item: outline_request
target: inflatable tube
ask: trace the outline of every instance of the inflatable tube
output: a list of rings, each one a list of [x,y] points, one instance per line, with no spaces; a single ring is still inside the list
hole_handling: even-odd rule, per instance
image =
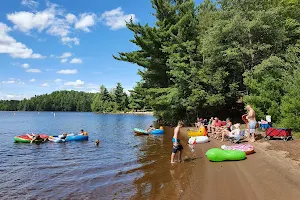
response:
[[[67,138],[66,136],[65,141],[83,141],[88,140],[88,136],[79,134],[78,135],[72,134],[67,134]],[[60,136],[54,136],[52,137],[56,137],[60,138],[64,136],[62,135],[58,135]]]
[[[154,135],[160,135],[164,134],[164,130],[158,129],[151,131],[150,133]]]
[[[63,139],[62,139],[57,136],[49,136],[48,140],[49,138],[49,141],[59,143],[65,142],[67,140]]]
[[[211,161],[218,162],[229,160],[231,161],[235,161],[242,160],[246,158],[246,153],[242,151],[236,150],[224,150],[217,148],[211,148],[213,149],[209,149],[206,153],[207,158]]]
[[[22,135],[20,136],[15,136],[14,139],[15,142],[24,143],[30,143],[31,141],[31,139],[26,135]],[[42,139],[40,140],[33,141],[36,143],[42,142],[43,140],[48,138],[48,135],[43,134],[39,134]],[[32,135],[31,133],[30,135]]]
[[[225,146],[227,145],[223,145],[220,147],[224,150],[237,150],[244,151],[246,154],[247,155],[254,153],[255,151],[253,146],[249,144],[235,144],[237,145]]]
[[[194,137],[191,137],[188,141],[189,144],[194,144],[207,143],[209,140],[207,136],[198,136]]]
[[[205,127],[201,127],[198,131],[188,130],[188,136],[192,137],[201,136],[206,136],[207,134],[206,128]]]
[[[134,128],[134,132],[138,135],[148,135],[149,134],[146,130],[138,128]]]

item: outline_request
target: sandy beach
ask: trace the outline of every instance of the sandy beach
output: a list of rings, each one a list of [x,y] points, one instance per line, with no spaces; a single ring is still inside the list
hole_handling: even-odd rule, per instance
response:
[[[300,171],[299,162],[295,156],[295,151],[300,152],[300,144],[299,140],[285,142],[281,140],[267,142],[262,139],[254,143],[256,153],[247,156],[247,160],[230,162],[210,162],[205,156],[206,151],[213,147],[219,147],[223,144],[230,144],[228,143],[221,143],[217,140],[211,139],[209,143],[196,145],[194,154],[189,149],[187,144],[185,147],[184,158],[185,162],[194,162],[193,168],[185,168],[192,171],[186,172],[182,165],[185,163],[178,163],[171,167],[179,174],[181,173],[188,176],[183,178],[181,183],[180,174],[174,179],[173,186],[165,189],[160,196],[154,199],[191,199],[216,200],[220,199],[225,200],[236,200],[247,199],[264,200],[268,199],[279,200],[293,200],[300,199]],[[186,143],[187,137],[187,132],[185,128],[183,136]],[[172,129],[168,129],[168,134],[172,134]],[[293,153],[286,152],[291,148]],[[175,189],[177,184],[177,191],[171,191]]]

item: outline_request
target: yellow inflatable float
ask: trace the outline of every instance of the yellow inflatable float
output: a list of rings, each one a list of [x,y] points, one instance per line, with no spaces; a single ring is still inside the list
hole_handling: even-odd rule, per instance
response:
[[[192,137],[201,136],[206,136],[207,135],[207,131],[206,131],[205,127],[201,127],[198,131],[188,130],[188,136]]]

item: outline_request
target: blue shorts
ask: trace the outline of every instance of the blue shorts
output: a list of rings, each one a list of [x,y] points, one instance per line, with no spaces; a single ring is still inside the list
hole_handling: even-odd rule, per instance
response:
[[[255,121],[250,121],[249,123],[249,127],[250,131],[249,129],[250,133],[255,133],[256,126],[257,122]]]

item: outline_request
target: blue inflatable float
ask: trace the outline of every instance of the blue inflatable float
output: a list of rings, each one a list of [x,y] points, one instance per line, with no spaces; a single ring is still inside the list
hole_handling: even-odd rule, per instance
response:
[[[156,135],[160,135],[164,134],[164,130],[158,129],[151,131],[151,134]]]

